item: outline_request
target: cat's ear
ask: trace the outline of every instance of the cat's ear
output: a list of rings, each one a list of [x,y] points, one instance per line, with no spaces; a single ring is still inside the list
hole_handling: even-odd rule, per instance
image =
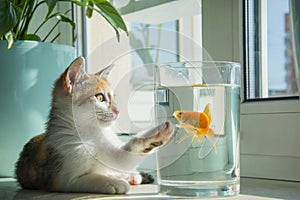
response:
[[[79,57],[75,59],[66,70],[64,74],[64,88],[66,91],[67,92],[71,93],[71,92],[73,88],[76,83],[77,82],[85,80],[88,76],[85,71],[85,60],[83,57]]]
[[[96,73],[94,74],[101,77],[107,79],[108,76],[111,70],[114,66],[114,64],[112,64],[108,66]]]

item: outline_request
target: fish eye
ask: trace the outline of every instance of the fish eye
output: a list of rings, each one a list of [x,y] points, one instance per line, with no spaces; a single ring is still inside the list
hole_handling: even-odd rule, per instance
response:
[[[178,115],[178,117],[181,117],[183,113],[184,112],[179,112]]]
[[[95,96],[98,101],[101,102],[105,101],[105,98],[103,93],[97,93]]]

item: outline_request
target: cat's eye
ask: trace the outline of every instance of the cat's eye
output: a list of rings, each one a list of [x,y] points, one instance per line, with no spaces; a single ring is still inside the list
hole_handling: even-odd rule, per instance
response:
[[[99,93],[95,95],[96,99],[100,102],[106,101],[105,100],[105,98],[103,93]]]

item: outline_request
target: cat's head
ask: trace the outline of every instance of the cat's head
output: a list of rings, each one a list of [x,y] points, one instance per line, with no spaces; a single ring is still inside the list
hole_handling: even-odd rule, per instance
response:
[[[57,82],[53,93],[58,93],[66,97],[72,105],[73,110],[74,114],[81,118],[88,120],[89,118],[96,117],[100,126],[105,127],[110,125],[114,122],[118,115],[119,111],[115,102],[114,98],[114,94],[108,81],[107,82],[107,77],[109,73],[113,66],[111,65],[94,74],[87,74],[85,71],[85,61],[83,57],[79,57],[73,61],[70,65],[61,76]]]

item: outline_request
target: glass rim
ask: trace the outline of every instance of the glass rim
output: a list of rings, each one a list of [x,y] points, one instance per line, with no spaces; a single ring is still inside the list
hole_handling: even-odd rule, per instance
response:
[[[241,66],[241,64],[237,62],[231,61],[198,61],[194,60],[192,61],[181,61],[160,63],[156,65],[156,67],[160,67],[165,66],[172,68],[180,68],[180,67],[176,67],[171,65],[179,64],[181,63],[182,65],[186,64],[190,64],[192,66],[182,66],[182,67],[187,68],[212,68],[209,66],[193,66],[200,63],[204,64],[208,64],[212,65],[215,64],[215,67],[223,67],[218,65],[230,65],[232,67],[236,68],[240,68]]]

